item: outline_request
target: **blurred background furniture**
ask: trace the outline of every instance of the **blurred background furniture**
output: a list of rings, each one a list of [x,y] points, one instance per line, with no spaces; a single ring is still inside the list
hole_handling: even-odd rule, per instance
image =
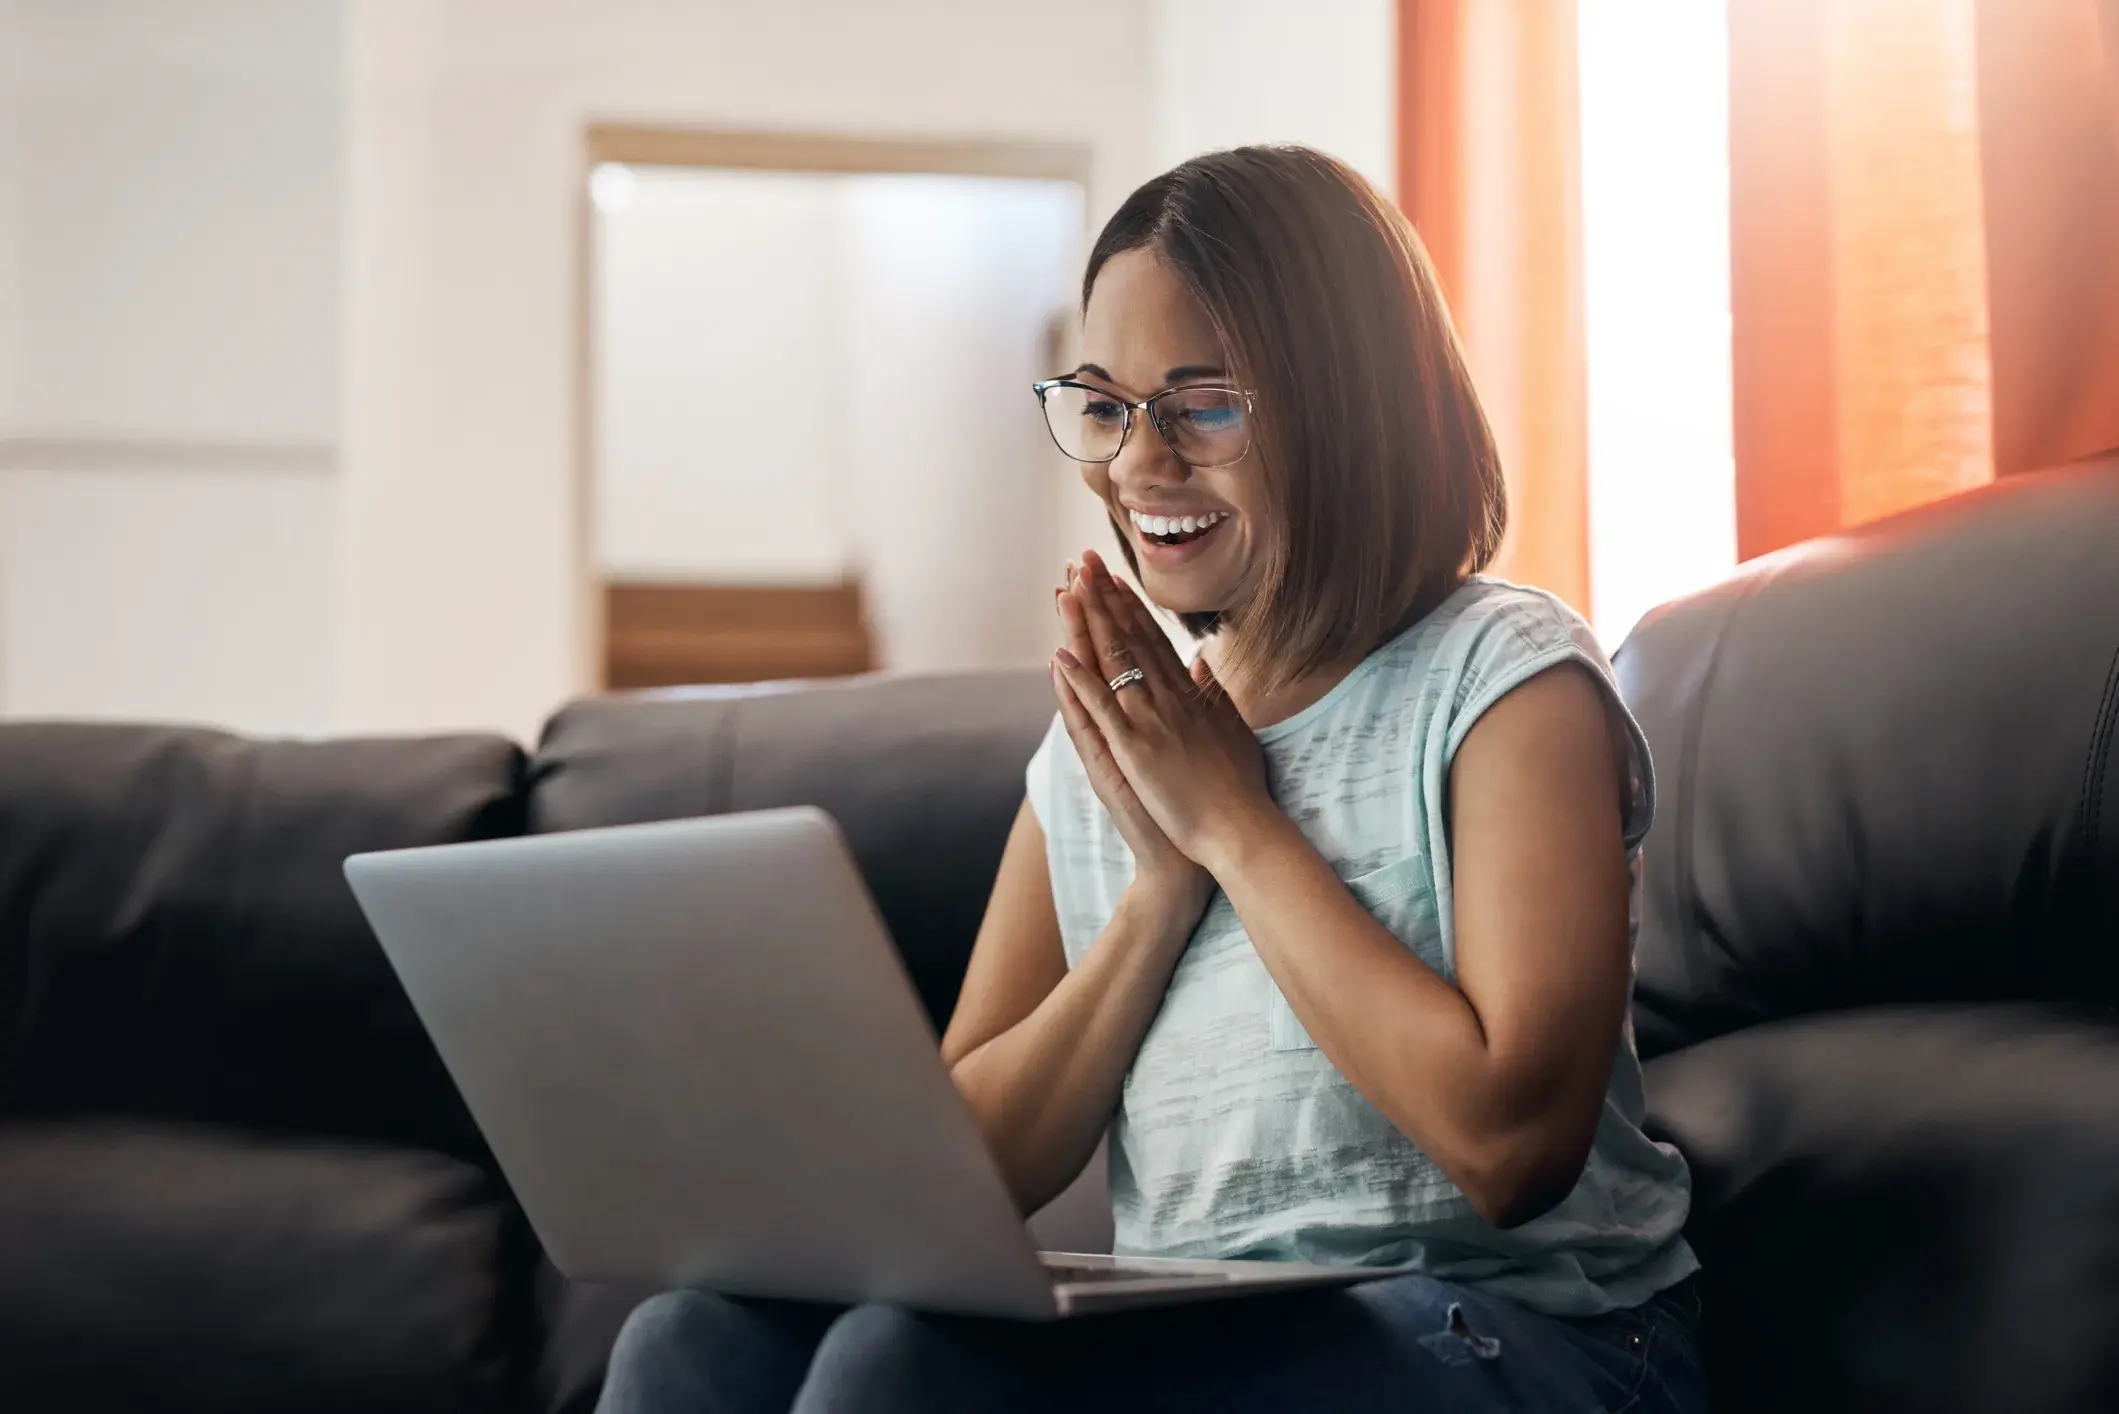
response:
[[[161,727],[0,725],[0,1408],[46,1410],[584,1410],[592,1406],[611,1338],[638,1293],[570,1284],[547,1265],[342,885],[339,860],[357,850],[814,802],[840,819],[936,1026],[950,1010],[1029,756],[1050,716],[1044,675],[1033,672],[694,689],[579,702],[554,716],[533,756],[498,738],[270,743]],[[1710,1365],[1721,1410],[2093,1411],[2119,1407],[2119,604],[2119,461],[2032,475],[1777,555],[1644,621],[1618,660],[1658,761],[1661,806],[1648,846],[1635,1016],[1655,1128],[1684,1148],[1696,1171],[1694,1236],[1708,1264]],[[1042,1229],[1054,1243],[1094,1245],[1101,1174],[1091,1171]]]
[[[871,671],[877,664],[858,581],[830,586],[730,586],[665,583],[609,583],[604,586],[604,685],[619,690],[698,684],[842,676]]]
[[[348,851],[519,833],[525,813],[523,752],[498,737],[297,744],[153,727],[13,724],[0,729],[0,1408],[11,1410],[465,1410],[520,1405],[535,1371],[517,1353],[535,1347],[534,1248],[471,1122],[344,885],[339,866]]]

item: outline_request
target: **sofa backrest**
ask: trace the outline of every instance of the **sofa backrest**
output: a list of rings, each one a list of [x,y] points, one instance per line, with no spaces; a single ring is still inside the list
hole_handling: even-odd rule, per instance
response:
[[[1043,671],[917,676],[880,675],[819,682],[694,689],[574,702],[549,722],[531,768],[529,828],[542,832],[806,804],[822,807],[840,823],[932,1021],[940,1030],[953,1005],[1013,817],[1024,798],[1024,768],[1054,714],[1051,686]]]
[[[370,1138],[478,1157],[482,1144],[346,886],[340,868],[348,853],[519,833],[523,817],[522,752],[504,739],[480,737],[328,742],[252,741],[204,730],[64,724],[0,725],[0,1118],[112,1115],[239,1125],[256,1131]]]
[[[1641,1051],[1650,1055],[1770,1019],[1873,1003],[2033,998],[2110,1007],[2119,992],[2119,458],[2009,480],[1953,500],[1764,558],[1724,585],[1661,608],[1643,621],[1616,657],[1620,683],[1650,740],[1659,782],[1659,812],[1647,841],[1635,1019]]]
[[[195,729],[0,724],[0,1117],[100,1113],[191,1119],[477,1150],[474,1130],[345,887],[340,861],[365,850],[809,803],[839,819],[936,1027],[950,1013],[1032,752],[1052,719],[1050,684],[1038,670],[697,689],[573,703],[550,721],[533,762],[498,737],[263,743]],[[1618,655],[1619,677],[1655,751],[1661,803],[1646,855],[1636,1028],[1647,1055],[1773,1018],[1868,1003],[2003,997],[2119,1002],[2119,460],[2032,476],[1759,561],[1729,583],[1651,614]]]

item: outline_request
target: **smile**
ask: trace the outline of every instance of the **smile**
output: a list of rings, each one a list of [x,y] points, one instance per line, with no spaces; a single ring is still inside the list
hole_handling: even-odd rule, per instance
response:
[[[1213,511],[1202,514],[1179,516],[1154,516],[1129,508],[1127,513],[1131,522],[1144,539],[1155,545],[1170,546],[1184,545],[1203,538],[1230,516],[1227,511]]]

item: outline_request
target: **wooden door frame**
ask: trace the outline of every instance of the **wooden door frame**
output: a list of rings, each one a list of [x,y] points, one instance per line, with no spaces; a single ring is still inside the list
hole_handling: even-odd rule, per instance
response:
[[[1093,155],[1088,144],[1018,139],[933,138],[766,131],[591,121],[585,127],[575,186],[574,350],[573,549],[577,609],[576,680],[580,691],[604,691],[605,646],[601,575],[595,562],[597,410],[595,403],[596,215],[589,184],[597,167],[606,164],[707,169],[847,174],[949,175],[1062,181],[1077,184],[1087,198],[1092,189]]]

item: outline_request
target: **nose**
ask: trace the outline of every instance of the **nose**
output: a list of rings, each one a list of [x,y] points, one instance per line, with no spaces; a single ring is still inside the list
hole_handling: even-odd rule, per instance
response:
[[[1136,412],[1131,429],[1118,455],[1110,465],[1110,477],[1114,487],[1122,492],[1146,490],[1151,487],[1181,484],[1189,477],[1190,468],[1176,456],[1159,430],[1145,413]]]

